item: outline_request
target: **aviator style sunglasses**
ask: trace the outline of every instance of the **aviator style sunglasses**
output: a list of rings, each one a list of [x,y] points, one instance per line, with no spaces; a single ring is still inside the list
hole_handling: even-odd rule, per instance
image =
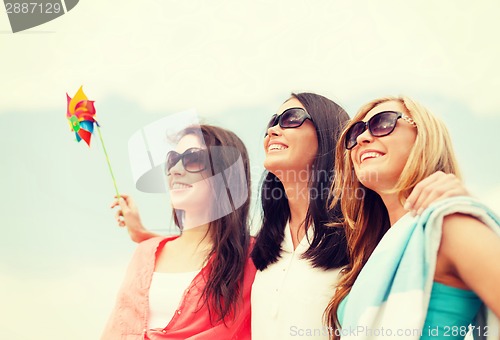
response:
[[[167,154],[166,165],[166,173],[181,160],[184,168],[187,172],[194,173],[198,173],[208,168],[209,160],[208,153],[206,149],[194,148],[190,148],[180,154],[175,151],[171,151]]]
[[[398,119],[401,118],[416,127],[416,123],[409,117],[400,112],[392,111],[385,111],[378,113],[372,117],[366,122],[361,121],[357,122],[350,127],[346,134],[345,141],[345,146],[348,151],[357,145],[357,139],[367,128],[373,137],[382,137],[391,134],[394,130]]]
[[[267,130],[272,127],[278,124],[282,128],[298,128],[303,124],[306,119],[312,120],[311,116],[302,108],[289,108],[279,115],[275,114],[271,117],[271,119],[268,124],[266,130],[266,136],[268,135]]]

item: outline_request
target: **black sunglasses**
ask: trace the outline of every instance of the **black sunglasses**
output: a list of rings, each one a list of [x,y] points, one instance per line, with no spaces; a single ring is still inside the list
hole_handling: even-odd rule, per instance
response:
[[[167,175],[171,168],[177,164],[181,160],[184,168],[187,172],[194,173],[200,172],[206,169],[209,164],[209,160],[208,153],[206,149],[194,148],[190,148],[180,154],[175,151],[170,151],[167,155],[165,173],[166,171]]]
[[[348,151],[357,145],[357,139],[367,128],[373,137],[382,137],[391,134],[394,130],[398,119],[401,118],[416,127],[416,123],[409,117],[400,112],[392,111],[385,111],[378,113],[372,117],[366,122],[360,121],[355,123],[350,127],[345,136],[345,146]]]
[[[282,128],[298,128],[303,124],[306,119],[312,120],[311,116],[307,113],[305,109],[301,108],[289,108],[279,115],[275,114],[271,117],[271,119],[268,124],[266,130],[266,137],[268,133],[267,130],[272,127],[278,124]]]

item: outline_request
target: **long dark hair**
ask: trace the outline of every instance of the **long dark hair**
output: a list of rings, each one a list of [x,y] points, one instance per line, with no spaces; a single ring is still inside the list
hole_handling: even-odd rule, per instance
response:
[[[318,151],[312,166],[313,173],[309,180],[310,201],[305,220],[306,230],[314,222],[314,235],[309,248],[303,256],[311,261],[313,267],[328,269],[340,267],[348,263],[346,240],[343,228],[337,227],[328,227],[327,223],[334,221],[340,221],[341,217],[340,209],[328,211],[327,206],[330,187],[333,179],[333,175],[336,143],[341,132],[349,117],[343,108],[334,102],[320,95],[312,93],[292,93],[292,98],[298,99],[311,116],[316,130],[318,143]],[[262,227],[256,237],[256,241],[251,255],[257,269],[262,270],[272,263],[276,262],[280,256],[281,244],[284,238],[284,230],[290,215],[288,202],[283,185],[279,179],[272,172],[265,172],[261,187],[261,201],[263,216]],[[281,195],[276,195],[277,191]]]
[[[206,146],[210,157],[211,175],[221,176],[223,180],[222,185],[216,185],[214,195],[215,210],[227,209],[227,204],[222,205],[217,198],[228,197],[232,211],[209,223],[208,233],[213,241],[213,247],[208,256],[209,260],[208,264],[209,268],[206,284],[203,289],[200,302],[207,305],[212,323],[229,320],[233,318],[241,301],[241,296],[245,265],[248,257],[250,238],[248,220],[251,188],[249,159],[247,150],[241,139],[232,132],[219,127],[202,124],[189,127],[181,131],[177,138],[192,134],[199,137]],[[182,223],[177,213],[174,211],[174,221],[177,226],[182,229]]]

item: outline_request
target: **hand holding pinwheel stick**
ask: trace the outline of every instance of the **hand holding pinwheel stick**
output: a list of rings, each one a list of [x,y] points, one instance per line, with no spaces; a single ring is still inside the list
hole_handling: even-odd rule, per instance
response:
[[[115,197],[115,199],[112,203],[110,207],[111,208],[119,207],[115,214],[115,218],[117,222],[119,227],[126,227],[132,241],[139,243],[149,238],[159,236],[159,235],[146,229],[143,225],[140,216],[139,211],[132,197],[126,194],[122,194],[119,198]]]
[[[116,192],[118,199],[120,196],[112,169],[100,130],[100,127],[94,116],[96,112],[94,105],[94,101],[89,100],[83,91],[81,86],[73,98],[71,98],[67,93],[67,117],[71,130],[75,133],[76,141],[79,142],[83,139],[87,144],[90,147],[91,136],[94,130],[94,123],[95,123],[108,166]]]

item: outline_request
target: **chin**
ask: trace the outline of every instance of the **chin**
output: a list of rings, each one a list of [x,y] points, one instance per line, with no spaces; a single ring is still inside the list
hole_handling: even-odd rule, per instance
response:
[[[374,188],[379,181],[379,173],[376,171],[365,169],[361,170],[357,169],[356,172],[356,176],[361,184],[367,188],[370,189]]]
[[[183,210],[185,210],[193,205],[192,200],[181,199],[177,198],[171,197],[171,204],[174,209]]]
[[[272,172],[280,170],[284,168],[284,166],[283,162],[278,161],[274,160],[270,160],[266,159],[264,162],[264,168],[270,172]]]

